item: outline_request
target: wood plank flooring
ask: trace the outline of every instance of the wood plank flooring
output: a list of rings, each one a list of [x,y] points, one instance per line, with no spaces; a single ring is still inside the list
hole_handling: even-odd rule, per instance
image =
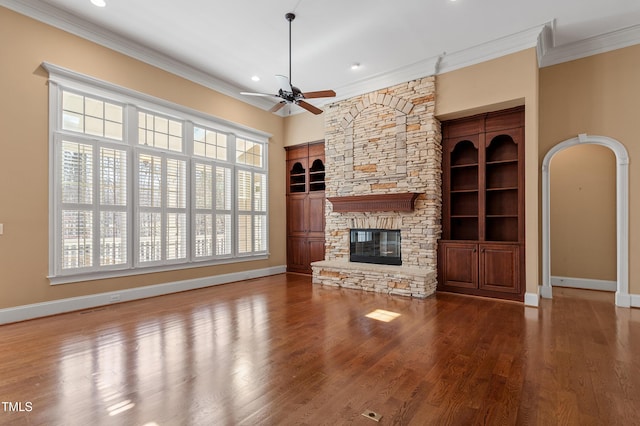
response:
[[[640,310],[615,308],[612,294],[555,288],[553,300],[542,300],[539,310],[519,304],[443,293],[424,300],[312,286],[308,277],[286,274],[18,323],[0,326],[0,425],[113,425],[156,426],[175,425],[376,425],[361,414],[369,409],[382,415],[381,425],[640,425]],[[378,309],[400,314],[388,323],[365,316]]]

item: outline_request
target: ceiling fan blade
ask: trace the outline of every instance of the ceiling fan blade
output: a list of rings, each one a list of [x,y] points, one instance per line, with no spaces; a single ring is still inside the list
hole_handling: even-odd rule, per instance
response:
[[[293,89],[291,84],[289,80],[286,76],[281,75],[277,75],[275,76],[278,81],[280,87],[283,91],[288,92],[293,92]]]
[[[310,112],[317,115],[323,113],[323,110],[320,109],[304,101],[300,100],[296,101],[296,104]]]
[[[269,111],[273,113],[277,112],[279,110],[287,104],[287,102],[285,101],[281,101],[273,106]]]
[[[255,92],[241,92],[242,95],[250,96],[269,97],[274,97],[278,98],[280,97],[276,94],[259,93]]]
[[[302,94],[304,98],[308,99],[317,98],[330,97],[334,97],[336,96],[336,92],[332,90],[321,90],[323,91],[303,92]]]

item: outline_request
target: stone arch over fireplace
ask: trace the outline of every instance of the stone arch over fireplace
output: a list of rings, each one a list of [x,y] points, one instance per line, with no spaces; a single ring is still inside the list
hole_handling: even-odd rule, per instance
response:
[[[407,157],[407,116],[414,108],[414,104],[400,97],[387,93],[379,93],[375,92],[365,96],[342,117],[341,124],[344,130],[345,144],[345,148],[344,152],[345,160],[344,179],[355,179],[354,170],[355,161],[354,157],[355,125],[359,116],[370,107],[377,106],[387,107],[395,111],[395,150],[396,156],[395,169],[393,174],[387,174],[386,177],[392,179],[397,179],[406,177],[407,169],[406,165]]]

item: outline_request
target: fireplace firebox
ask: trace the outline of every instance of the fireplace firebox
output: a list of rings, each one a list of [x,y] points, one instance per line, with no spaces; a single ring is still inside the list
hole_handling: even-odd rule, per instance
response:
[[[401,237],[400,230],[374,229],[350,229],[350,262],[370,263],[392,265],[401,265]]]

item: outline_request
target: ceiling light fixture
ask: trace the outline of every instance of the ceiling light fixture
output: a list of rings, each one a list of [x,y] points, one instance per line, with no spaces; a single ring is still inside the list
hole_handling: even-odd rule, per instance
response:
[[[353,63],[355,64],[351,65],[351,69],[354,70],[356,70],[360,68],[360,63]]]
[[[255,75],[251,77],[251,80],[255,82],[256,82],[260,81],[260,77],[256,75]]]
[[[106,5],[106,4],[105,0],[91,0],[91,3],[96,6],[99,7],[105,7]]]

